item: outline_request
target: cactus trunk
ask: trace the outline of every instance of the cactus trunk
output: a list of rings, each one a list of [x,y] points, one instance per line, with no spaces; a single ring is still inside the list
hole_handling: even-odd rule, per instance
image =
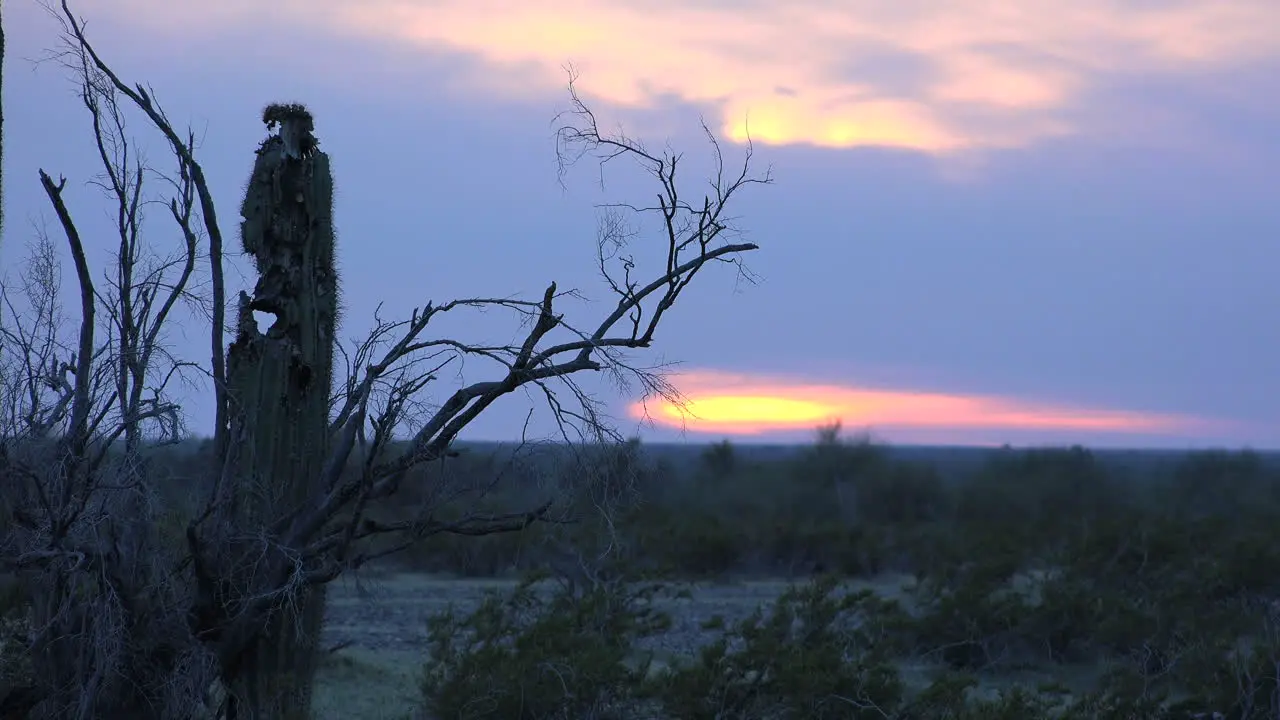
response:
[[[264,116],[269,128],[281,124],[280,134],[269,137],[259,149],[242,208],[243,251],[255,257],[259,277],[252,298],[241,292],[238,329],[228,354],[228,384],[236,473],[227,501],[239,527],[260,528],[318,498],[321,466],[328,452],[328,409],[338,297],[332,217],[333,184],[327,154],[316,150],[310,115],[301,106],[270,106]],[[302,586],[269,621],[263,638],[242,660],[233,677],[225,677],[238,720],[309,718],[312,683],[318,657],[317,642],[324,611],[324,586]],[[254,320],[254,310],[273,316],[273,325],[263,334]]]

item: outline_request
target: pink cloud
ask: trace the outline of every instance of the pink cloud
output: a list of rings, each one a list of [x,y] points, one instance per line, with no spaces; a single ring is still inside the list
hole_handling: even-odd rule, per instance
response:
[[[268,4],[239,0],[214,3],[106,0],[92,10],[150,24],[155,31],[206,32],[233,25],[267,26],[279,22],[314,26],[318,32],[395,43],[433,53],[456,53],[480,60],[483,68],[458,80],[462,89],[503,97],[542,97],[563,87],[563,64],[571,62],[584,71],[583,90],[596,98],[625,108],[650,108],[660,97],[675,97],[714,113],[725,136],[743,140],[748,117],[752,137],[767,143],[847,147],[863,145],[898,147],[945,155],[964,150],[1024,146],[1068,133],[1087,132],[1078,113],[1090,87],[1118,75],[1175,78],[1277,60],[1280,55],[1280,4],[1272,0],[1223,0],[1162,5],[1105,0],[992,2],[988,0],[956,0],[946,3],[889,3],[866,0],[813,0],[704,4],[657,0],[647,2],[552,0],[534,3],[511,0],[283,0]],[[883,57],[909,58],[922,71],[916,74],[897,72]]]

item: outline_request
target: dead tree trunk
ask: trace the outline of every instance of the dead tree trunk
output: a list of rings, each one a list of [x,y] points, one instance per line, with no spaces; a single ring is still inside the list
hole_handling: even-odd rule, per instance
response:
[[[271,105],[263,115],[269,130],[280,124],[279,134],[266,139],[259,150],[242,208],[243,251],[254,256],[259,276],[252,299],[242,292],[236,338],[228,351],[228,383],[235,472],[226,499],[234,525],[261,534],[248,542],[261,544],[263,563],[290,563],[300,548],[277,547],[280,518],[289,517],[322,492],[320,465],[328,454],[328,410],[337,301],[332,214],[332,178],[327,154],[317,151],[310,114],[300,105]],[[231,714],[240,720],[308,719],[312,685],[318,654],[316,646],[324,609],[324,589],[298,581],[280,599],[261,637],[224,678],[236,708]],[[263,334],[254,322],[254,311],[273,317],[272,326]],[[249,576],[253,568],[241,568]]]

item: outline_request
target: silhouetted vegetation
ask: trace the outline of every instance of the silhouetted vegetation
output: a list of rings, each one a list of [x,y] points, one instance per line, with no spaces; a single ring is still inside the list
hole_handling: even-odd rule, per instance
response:
[[[562,448],[469,449],[447,463],[421,469],[407,488],[466,487],[500,475],[483,500],[498,513],[554,486],[564,493],[563,524],[534,525],[519,533],[470,538],[438,535],[393,562],[408,570],[476,576],[530,576],[517,590],[496,594],[474,612],[439,616],[429,626],[432,649],[421,678],[425,707],[437,718],[656,717],[689,718],[1275,718],[1280,708],[1280,547],[1272,540],[1280,515],[1280,470],[1274,460],[1251,452],[1202,452],[1120,464],[1081,448],[989,451],[984,461],[958,475],[944,463],[904,459],[865,440],[843,441],[828,432],[813,446],[785,457],[750,460],[726,442],[710,446],[700,460],[678,463],[631,443],[576,457]],[[637,649],[671,625],[670,610],[660,610],[653,598],[681,592],[681,580],[727,580],[780,575],[794,577],[794,589],[743,622],[707,628],[715,636],[694,655],[661,658]],[[575,545],[612,543],[589,576],[603,580],[578,591],[534,592],[556,557],[548,534],[565,532]],[[621,477],[636,496],[606,530],[576,501]],[[167,449],[155,455],[175,479],[202,462],[200,454]],[[370,517],[393,521],[399,504],[372,507]],[[0,679],[21,670],[22,662],[9,654]]]
[[[626,584],[601,585],[582,598],[531,595],[525,585],[511,597],[494,597],[479,614],[436,622],[432,640],[449,646],[427,663],[423,692],[436,717],[913,718],[1275,718],[1280,711],[1280,550],[1272,539],[1280,515],[1278,466],[1251,452],[1190,453],[1175,462],[1111,463],[1082,448],[992,451],[982,466],[951,482],[942,481],[943,468],[893,458],[888,450],[863,441],[846,443],[827,438],[792,458],[748,463],[723,442],[682,473],[633,456],[649,496],[617,523],[623,552],[612,560],[618,578],[700,579],[792,574],[799,584],[760,615],[726,628],[696,656],[655,666],[629,646],[660,622]],[[540,563],[530,537],[506,536],[489,548],[485,567],[515,569]],[[850,581],[905,580],[898,594],[851,589]],[[438,570],[453,569],[426,547],[417,561]],[[573,682],[538,680],[533,668],[548,668]],[[470,654],[448,644],[461,633],[469,638]],[[477,687],[475,678],[500,676],[511,680]],[[533,683],[541,694],[535,702],[523,683]]]

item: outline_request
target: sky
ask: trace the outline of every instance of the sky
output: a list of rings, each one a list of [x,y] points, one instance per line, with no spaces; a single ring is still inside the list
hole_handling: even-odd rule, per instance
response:
[[[641,174],[579,166],[558,182],[553,119],[568,106],[565,66],[578,72],[577,89],[607,127],[686,154],[682,185],[701,193],[712,166],[700,118],[722,139],[729,162],[739,162],[750,135],[757,169],[772,168],[773,185],[751,187],[731,206],[743,239],[761,246],[745,259],[758,281],[746,284],[728,268],[709,268],[668,316],[640,363],[669,364],[672,381],[690,401],[682,412],[595,377],[587,381],[623,433],[655,441],[807,441],[816,426],[839,419],[846,429],[894,443],[1277,448],[1280,440],[1280,5],[1273,0],[892,0],[645,0],[276,0],[72,0],[98,50],[129,83],[148,83],[177,126],[193,128],[224,228],[231,233],[269,101],[301,101],[313,111],[322,148],[333,158],[345,339],[364,333],[379,302],[385,316],[402,317],[429,301],[488,294],[538,299],[550,280],[586,298],[564,306],[567,318],[586,326],[612,309],[607,288],[593,265],[599,202],[647,202],[659,188]],[[67,195],[98,264],[111,248],[110,205],[88,182],[98,172],[87,115],[65,68],[38,60],[60,45],[59,26],[36,0],[6,2],[4,274],[12,276],[39,227],[57,228],[37,178],[37,168],[68,177]],[[538,397],[518,393],[493,406],[462,438],[512,439],[533,408],[532,435],[555,433]],[[521,328],[512,318],[489,312],[439,327],[444,336],[509,341]],[[193,381],[183,397],[187,426],[197,434],[211,427],[208,389]],[[176,351],[203,360],[207,331],[192,317],[168,337]],[[168,168],[163,142],[135,115],[130,129],[157,168]],[[495,371],[472,363],[443,378],[429,400]],[[663,260],[663,239],[653,232],[633,240],[642,268]],[[175,229],[153,210],[152,246],[177,242]],[[236,258],[232,281],[252,284],[251,265]]]

